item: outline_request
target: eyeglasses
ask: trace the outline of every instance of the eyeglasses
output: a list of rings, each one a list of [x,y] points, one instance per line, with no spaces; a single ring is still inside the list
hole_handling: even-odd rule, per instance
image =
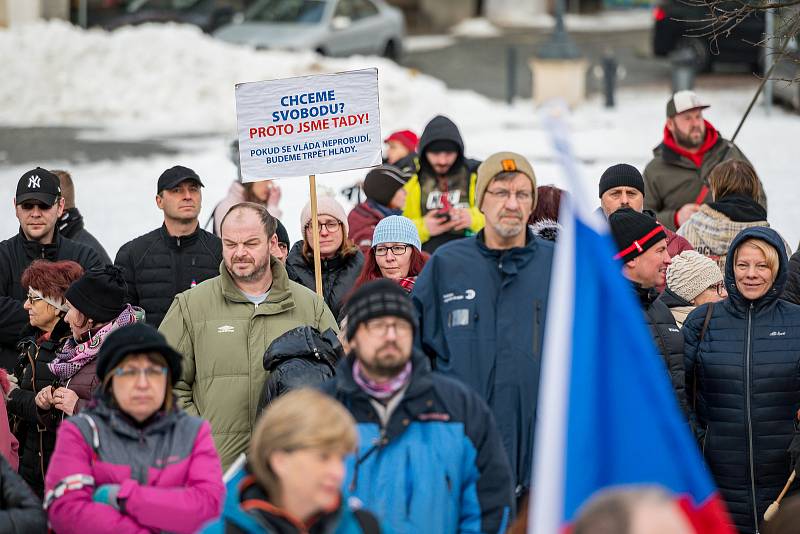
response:
[[[32,291],[29,291],[27,295],[27,299],[26,299],[32,306],[35,302],[39,301],[44,300],[43,296]]]
[[[401,256],[405,254],[409,246],[410,245],[404,244],[400,244],[398,245],[394,245],[390,247],[384,246],[376,246],[374,249],[374,256],[386,256],[390,249],[394,256]]]
[[[27,201],[20,204],[20,207],[25,211],[32,211],[35,207],[39,207],[41,211],[47,211],[51,209],[55,204],[49,206],[43,203],[39,202],[27,202]]]
[[[329,233],[334,233],[339,231],[340,227],[340,223],[337,221],[330,221],[326,222],[318,222],[318,226],[320,234],[324,228]],[[309,231],[312,227],[312,223],[307,223],[304,230]]]
[[[495,197],[504,202],[508,200],[511,196],[512,192],[506,189],[498,189],[493,191],[486,190],[486,194],[487,193]],[[533,196],[532,192],[528,191],[518,191],[514,193],[514,195],[517,201],[521,204],[527,203],[532,201]]]
[[[721,297],[725,296],[724,295],[725,287],[723,282],[719,282],[716,284],[714,284],[708,287],[707,290],[712,290],[716,291],[717,295]]]
[[[138,379],[138,377],[143,375],[148,381],[151,381],[161,377],[166,376],[168,369],[162,366],[149,366],[144,368],[117,368],[114,372],[115,376],[125,380],[132,381]]]
[[[373,320],[365,321],[365,328],[371,335],[380,336],[385,336],[392,327],[398,335],[410,335],[412,330],[411,324],[406,321],[402,320],[392,322],[381,319],[377,319]]]

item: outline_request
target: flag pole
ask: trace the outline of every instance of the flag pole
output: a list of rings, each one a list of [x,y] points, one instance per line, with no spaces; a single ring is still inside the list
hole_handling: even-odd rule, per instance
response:
[[[311,174],[309,178],[311,209],[311,221],[314,262],[315,284],[317,294],[322,297],[323,295],[322,289],[321,264],[319,237],[319,226],[317,214],[317,205],[316,182],[315,175]]]

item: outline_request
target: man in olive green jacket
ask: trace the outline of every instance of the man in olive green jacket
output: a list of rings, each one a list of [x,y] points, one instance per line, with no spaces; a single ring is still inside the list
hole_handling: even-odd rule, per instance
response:
[[[653,151],[654,158],[647,165],[643,174],[645,185],[645,208],[655,212],[657,220],[670,229],[675,230],[699,210],[699,206],[712,200],[708,187],[708,175],[717,164],[728,159],[748,160],[737,146],[720,135],[710,122],[703,118],[703,109],[710,107],[691,91],[679,91],[672,96],[667,104],[667,117],[663,141]],[[766,208],[766,198],[762,187],[759,203]]]
[[[310,325],[321,331],[331,328],[338,331],[335,320],[321,297],[304,287],[289,280],[284,265],[269,255],[270,244],[275,238],[276,222],[266,209],[257,204],[243,203],[231,208],[222,223],[223,258],[219,275],[177,295],[159,329],[183,356],[182,375],[173,389],[178,405],[190,414],[206,418],[211,424],[213,437],[224,468],[228,468],[240,453],[246,450],[255,421],[258,402],[267,374],[262,365],[263,353],[273,340],[289,330],[302,325]]]

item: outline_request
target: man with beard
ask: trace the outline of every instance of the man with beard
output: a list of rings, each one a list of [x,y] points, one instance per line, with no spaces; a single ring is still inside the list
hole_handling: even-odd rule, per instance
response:
[[[219,268],[219,275],[199,284],[193,289],[177,294],[160,327],[165,339],[183,355],[182,373],[173,390],[178,406],[190,414],[208,419],[212,426],[215,444],[225,470],[246,449],[255,422],[259,399],[267,375],[262,366],[263,353],[274,339],[297,326],[309,325],[320,331],[332,328],[338,332],[336,322],[322,299],[310,290],[289,280],[284,265],[268,253],[275,242],[276,221],[263,205],[245,202],[232,206],[221,222],[223,261]]]
[[[511,464],[517,498],[529,487],[532,466],[534,430],[541,356],[554,244],[534,235],[526,223],[536,204],[536,179],[531,165],[523,156],[510,152],[493,154],[479,167],[476,189],[476,202],[485,217],[486,225],[475,237],[454,241],[443,246],[434,253],[419,276],[412,294],[419,318],[418,344],[432,360],[436,369],[446,375],[455,377],[474,389],[488,403],[494,414]]]
[[[709,191],[707,179],[712,168],[726,159],[747,159],[736,145],[722,137],[718,132],[703,116],[703,110],[711,106],[702,101],[695,92],[686,90],[675,93],[668,102],[666,108],[667,121],[664,129],[663,140],[653,151],[654,157],[644,170],[645,192],[645,208],[654,211],[657,219],[674,231],[700,209],[700,205],[712,200]],[[766,208],[766,197],[763,192],[759,202]]]
[[[407,194],[403,214],[414,222],[417,227],[425,252],[432,253],[441,245],[449,241],[474,234],[483,228],[484,218],[476,202],[476,186],[478,161],[465,158],[463,141],[457,126],[448,118],[440,115],[433,118],[424,129],[419,145],[418,170],[405,185]]]
[[[145,309],[147,323],[157,328],[161,322],[175,295],[217,274],[222,257],[220,238],[200,228],[198,218],[201,208],[203,183],[193,170],[182,166],[175,166],[163,172],[159,178],[155,200],[157,207],[165,213],[162,226],[123,245],[117,253],[115,264],[122,269],[127,286],[126,302]]]
[[[626,207],[613,212],[608,219],[618,252],[613,258],[622,261],[622,273],[632,284],[645,315],[645,320],[651,332],[656,348],[667,368],[678,400],[684,412],[688,417],[688,406],[685,388],[684,347],[683,336],[677,326],[673,315],[665,303],[659,299],[659,293],[656,288],[666,284],[666,272],[672,261],[667,248],[666,234],[663,226],[649,216]]]
[[[412,348],[417,323],[412,303],[403,289],[391,280],[382,279],[365,284],[355,291],[347,304],[349,357],[340,362],[334,379],[322,386],[351,412],[357,423],[360,438],[356,455],[349,463],[345,483],[348,492],[362,501],[366,507],[378,515],[394,533],[432,534],[463,532],[505,533],[513,509],[511,473],[491,412],[477,394],[457,381],[432,372],[427,357]]]

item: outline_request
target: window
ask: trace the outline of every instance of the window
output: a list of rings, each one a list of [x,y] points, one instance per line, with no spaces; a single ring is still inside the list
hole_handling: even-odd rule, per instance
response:
[[[247,21],[274,23],[305,23],[309,24],[318,23],[322,20],[326,2],[323,0],[266,0],[255,5],[247,13],[246,17]]]

